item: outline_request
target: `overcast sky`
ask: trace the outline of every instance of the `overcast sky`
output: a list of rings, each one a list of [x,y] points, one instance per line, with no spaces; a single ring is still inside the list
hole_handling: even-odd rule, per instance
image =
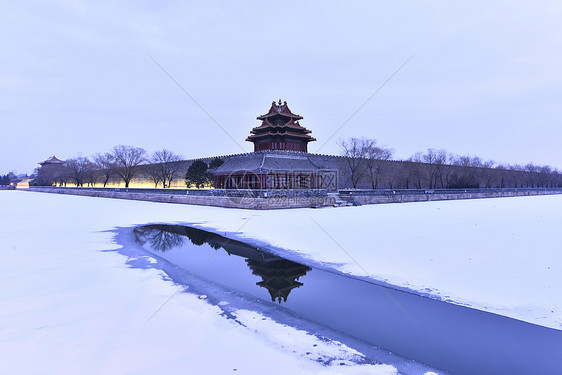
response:
[[[0,124],[1,128],[0,175],[14,169],[19,173],[31,173],[38,163],[53,154],[62,159],[108,151],[117,143],[142,147],[151,152],[165,147],[190,158],[252,151],[252,144],[244,141],[252,127],[260,125],[255,117],[267,112],[273,100],[286,100],[293,111],[303,116],[302,124],[319,140],[309,145],[309,152],[339,153],[338,140],[354,136],[376,138],[380,144],[392,147],[398,159],[429,148],[444,148],[453,153],[476,155],[499,162],[524,164],[531,162],[562,168],[562,126],[562,3],[558,1],[421,1],[277,2],[249,1],[156,1],[4,1],[0,6]],[[150,58],[154,58],[231,136],[231,140]],[[413,58],[332,138],[337,129],[413,54]]]

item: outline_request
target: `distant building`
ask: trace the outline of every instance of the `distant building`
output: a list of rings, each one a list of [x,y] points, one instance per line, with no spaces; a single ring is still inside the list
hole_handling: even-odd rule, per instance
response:
[[[254,152],[246,154],[232,156],[226,159],[224,163],[213,171],[214,177],[214,187],[221,189],[318,189],[323,188],[324,175],[326,171],[310,159],[307,152],[309,142],[317,140],[308,134],[312,132],[298,123],[304,117],[292,113],[286,102],[277,102],[273,102],[267,114],[256,117],[262,121],[261,125],[252,129],[251,135],[245,140],[254,143]]]
[[[47,160],[37,163],[41,165],[41,167],[55,165],[64,165],[66,162],[55,157],[57,156],[53,155],[47,159]]]
[[[42,167],[38,168],[36,179],[35,177],[34,182],[35,185],[48,186],[59,184],[57,185],[62,186],[64,183],[64,169],[66,162],[63,160],[58,159],[54,154],[46,160],[38,163]]]

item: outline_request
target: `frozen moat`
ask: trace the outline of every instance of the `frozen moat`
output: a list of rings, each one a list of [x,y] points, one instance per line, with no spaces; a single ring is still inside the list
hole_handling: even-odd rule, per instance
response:
[[[161,268],[176,282],[190,286],[194,290],[212,295],[215,290],[225,289],[239,297],[237,301],[243,301],[274,317],[284,314],[291,314],[296,321],[301,319],[332,331],[355,340],[364,347],[372,346],[372,359],[394,364],[403,373],[424,371],[423,364],[455,374],[526,374],[535,373],[554,374],[562,372],[559,354],[562,350],[562,332],[513,319],[435,300],[318,269],[284,259],[253,247],[215,234],[185,226],[156,224],[138,227],[133,230],[133,238],[158,262],[149,266]],[[218,293],[215,302],[219,303],[225,296]],[[401,361],[401,357],[415,361]]]

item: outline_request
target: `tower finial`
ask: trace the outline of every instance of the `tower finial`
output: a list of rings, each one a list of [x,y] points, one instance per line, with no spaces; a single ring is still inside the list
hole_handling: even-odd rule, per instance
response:
[[[280,98],[278,104],[281,105],[282,103],[281,99]]]

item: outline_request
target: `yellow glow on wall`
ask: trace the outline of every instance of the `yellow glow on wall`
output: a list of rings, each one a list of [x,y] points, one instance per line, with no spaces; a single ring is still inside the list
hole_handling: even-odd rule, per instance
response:
[[[33,180],[30,178],[23,178],[21,181],[16,184],[16,188],[20,189],[22,188],[24,189],[29,188],[29,182]]]
[[[155,188],[155,183],[148,180],[132,180],[129,185],[130,188]],[[185,181],[179,180],[173,180],[170,188],[182,189],[186,189]],[[122,181],[119,182],[113,181],[107,183],[106,188],[125,188],[125,183]],[[92,187],[103,187],[103,183],[98,182]],[[204,186],[205,189],[213,188],[210,183]],[[158,188],[162,188],[162,183],[158,183]],[[67,187],[72,187],[74,184],[67,184]],[[89,187],[85,183],[83,187]],[[195,188],[192,184],[191,188]]]

